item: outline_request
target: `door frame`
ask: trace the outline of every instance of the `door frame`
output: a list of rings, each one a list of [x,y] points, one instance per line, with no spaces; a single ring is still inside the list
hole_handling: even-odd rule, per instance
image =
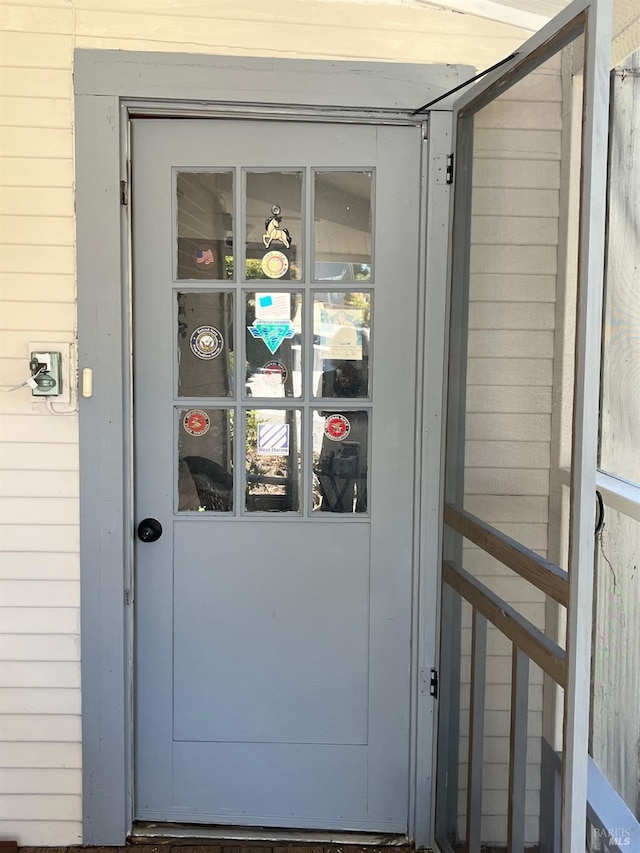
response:
[[[445,93],[473,73],[465,66],[416,65],[263,59],[76,49],[74,65],[78,311],[78,360],[81,379],[80,432],[80,519],[83,786],[83,843],[121,846],[131,831],[133,818],[133,546],[134,538],[132,449],[131,236],[128,200],[130,167],[129,130],[132,117],[203,117],[272,118],[283,120],[416,125],[428,130],[429,144],[423,148],[420,263],[419,346],[414,498],[414,569],[411,722],[408,837],[422,847],[432,843],[433,784],[435,704],[429,690],[430,670],[437,665],[443,402],[445,366],[445,328],[450,188],[446,176],[446,159],[451,150],[451,107],[448,99],[427,117],[410,115],[417,105]],[[92,394],[85,381],[91,370]]]

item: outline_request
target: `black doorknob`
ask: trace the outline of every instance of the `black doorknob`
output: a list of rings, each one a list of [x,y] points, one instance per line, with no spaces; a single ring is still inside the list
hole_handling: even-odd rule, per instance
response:
[[[162,534],[162,527],[159,521],[153,518],[146,518],[139,523],[137,531],[138,538],[143,542],[148,543],[158,540]]]

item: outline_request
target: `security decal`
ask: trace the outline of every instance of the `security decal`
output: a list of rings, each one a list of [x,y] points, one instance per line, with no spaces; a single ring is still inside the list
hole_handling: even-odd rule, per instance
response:
[[[333,414],[326,417],[324,427],[324,433],[327,438],[333,441],[343,441],[349,434],[351,426],[349,421],[343,414]]]
[[[199,359],[209,360],[213,359],[220,355],[224,347],[224,340],[222,334],[217,328],[210,326],[200,326],[191,334],[190,345],[192,351]]]
[[[194,409],[187,412],[184,417],[183,424],[185,431],[189,434],[195,436],[202,436],[210,429],[210,419],[207,413],[201,410]]]

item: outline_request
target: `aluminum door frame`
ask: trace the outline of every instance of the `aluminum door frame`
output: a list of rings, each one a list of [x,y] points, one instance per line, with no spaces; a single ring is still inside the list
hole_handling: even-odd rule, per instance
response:
[[[93,396],[81,397],[80,434],[83,799],[84,844],[122,845],[132,828],[132,776],[133,558],[130,225],[127,205],[129,181],[129,121],[132,116],[270,116],[284,120],[419,124],[425,118],[410,116],[416,105],[447,91],[472,74],[468,67],[362,63],[261,59],[109,51],[77,50],[75,54],[76,184],[79,369],[93,371]],[[419,321],[420,363],[415,454],[423,477],[417,476],[414,505],[415,563],[413,617],[411,764],[409,791],[410,837],[421,847],[432,841],[434,704],[428,685],[430,669],[437,665],[439,530],[445,341],[446,278],[450,187],[446,184],[444,160],[450,151],[451,111],[447,101],[431,114],[430,141],[425,151],[420,179],[423,191]]]

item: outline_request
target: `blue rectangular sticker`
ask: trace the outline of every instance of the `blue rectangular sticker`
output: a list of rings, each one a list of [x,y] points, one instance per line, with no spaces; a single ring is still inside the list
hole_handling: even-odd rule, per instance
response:
[[[258,423],[258,440],[257,453],[261,455],[282,456],[289,456],[289,424],[278,424]]]

